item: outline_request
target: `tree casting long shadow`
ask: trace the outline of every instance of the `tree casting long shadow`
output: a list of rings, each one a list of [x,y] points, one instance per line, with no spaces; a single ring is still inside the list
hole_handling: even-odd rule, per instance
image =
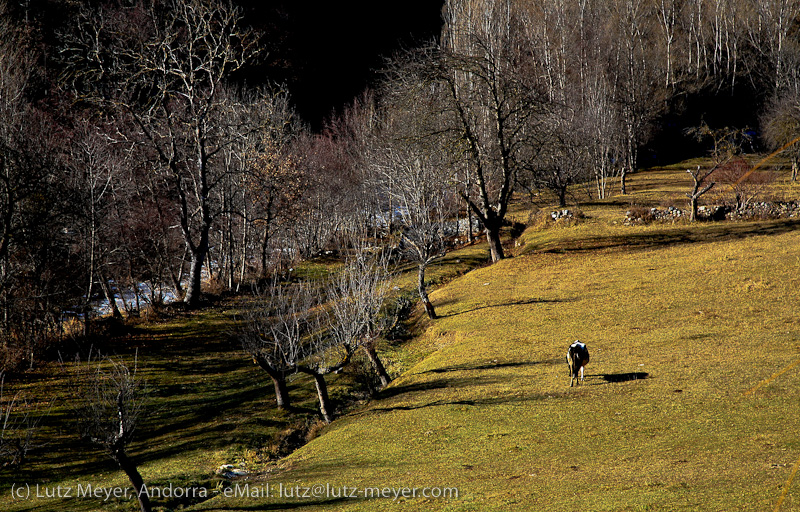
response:
[[[528,299],[521,299],[504,302],[493,304],[488,304],[476,306],[465,310],[442,315],[440,315],[440,318],[452,317],[485,309],[494,308],[498,308],[521,305],[529,305],[543,303],[555,303],[570,302],[575,299],[552,299],[530,298]],[[437,304],[437,306],[441,306],[445,304]]]
[[[532,366],[547,364],[550,365],[564,362],[560,359],[550,359],[552,360],[532,361],[493,362],[483,364],[471,365],[457,365],[432,369],[421,372],[415,373],[415,375],[420,375],[428,373],[442,373],[466,371],[477,370],[486,370]]]
[[[800,229],[800,221],[793,219],[781,219],[772,221],[752,222],[720,222],[715,224],[707,229],[700,230],[694,229],[690,226],[680,229],[664,229],[663,231],[633,232],[629,234],[591,237],[575,240],[559,240],[556,247],[531,247],[525,254],[548,253],[562,253],[595,251],[601,249],[643,249],[695,243],[710,243],[725,240],[740,239],[755,236],[780,235]]]

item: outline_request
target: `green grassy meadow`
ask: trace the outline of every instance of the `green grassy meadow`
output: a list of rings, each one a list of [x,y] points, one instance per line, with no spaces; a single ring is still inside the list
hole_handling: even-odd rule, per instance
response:
[[[414,316],[411,340],[382,347],[395,379],[376,399],[354,404],[302,448],[276,462],[258,462],[263,443],[297,418],[275,409],[268,378],[224,338],[237,306],[233,303],[168,322],[142,326],[118,352],[130,357],[138,347],[139,363],[153,389],[155,410],[131,451],[147,484],[203,487],[209,489],[207,500],[154,500],[162,510],[252,511],[259,510],[359,511],[388,510],[495,511],[800,510],[800,476],[793,478],[800,462],[800,293],[800,220],[773,220],[727,223],[621,225],[629,205],[656,206],[669,199],[677,204],[690,183],[683,164],[632,175],[631,194],[579,205],[587,218],[567,227],[529,228],[517,241],[512,257],[490,266],[480,265],[488,251],[481,244],[462,248],[432,268],[432,278],[444,283],[430,294],[440,318],[431,321]],[[52,440],[22,473],[1,478],[0,509],[19,511],[78,510],[137,510],[135,500],[51,499],[11,500],[10,485],[35,481],[50,486],[128,486],[123,474],[100,454],[80,448],[66,427],[67,407],[57,402],[45,428]],[[587,343],[591,356],[583,386],[570,388],[564,356],[568,345],[577,338]],[[366,488],[414,489],[421,494],[448,488],[448,497],[375,497]],[[297,378],[290,389],[301,410],[312,411],[315,405],[310,383]],[[220,463],[241,463],[252,471],[248,478],[230,482],[213,475]],[[24,386],[32,390],[43,384],[56,391],[63,383],[45,367]],[[784,197],[797,196],[798,186],[781,182],[775,188]],[[526,218],[526,206],[517,204],[516,217]],[[347,375],[342,375],[332,389],[347,386]],[[399,284],[410,287],[412,277],[402,276]],[[246,497],[224,489],[250,490]]]

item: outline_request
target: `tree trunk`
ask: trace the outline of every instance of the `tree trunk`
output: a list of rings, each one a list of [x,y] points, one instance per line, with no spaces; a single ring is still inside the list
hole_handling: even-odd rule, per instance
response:
[[[693,195],[690,199],[690,222],[694,222],[697,220],[698,210],[698,197]]]
[[[333,419],[333,415],[332,408],[328,394],[326,381],[324,375],[316,372],[312,374],[315,381],[318,397],[320,409],[323,419],[327,423],[331,423]]]
[[[199,247],[191,253],[191,262],[190,269],[184,302],[187,306],[195,307],[199,304],[201,296],[201,287],[202,269],[207,251],[207,238],[205,243],[200,243],[206,247]]]
[[[239,293],[241,285],[243,284],[245,278],[245,274],[247,266],[247,256],[248,258],[247,244],[249,228],[250,223],[247,219],[247,213],[245,213],[245,217],[243,221],[241,248],[242,246],[241,255],[241,262],[239,278],[236,287],[236,292]]]
[[[180,277],[174,271],[171,265],[167,264],[166,266],[172,283],[175,294],[176,299],[180,300],[183,294],[183,290],[180,281]]]
[[[495,263],[504,258],[504,253],[500,237],[500,225],[489,227],[488,224],[485,228],[486,235],[489,245],[492,263]]]
[[[424,264],[420,264],[418,270],[418,292],[429,319],[433,319],[437,318],[434,308],[429,298],[426,288],[424,280],[426,265]]]
[[[621,194],[626,196],[627,192],[627,173],[626,168],[624,165],[621,169],[620,176],[620,182]]]
[[[96,234],[94,214],[94,202],[92,202],[92,214],[90,239],[89,260],[88,281],[86,295],[86,301],[84,305],[84,334],[86,334],[86,330],[91,320],[92,309],[91,305],[94,288],[95,274],[95,256]]]
[[[235,252],[236,248],[234,239],[233,216],[228,213],[226,221],[226,230],[227,242],[225,245],[227,254],[225,256],[224,260],[227,266],[227,290],[231,292],[234,288],[235,275],[236,273]],[[227,203],[226,208],[228,209],[232,209],[230,205],[231,201],[230,197],[230,192],[226,187],[225,191],[224,198]]]
[[[175,288],[176,293],[176,297],[182,300],[185,298],[184,290],[183,289],[182,284],[184,273],[184,269],[187,251],[187,248],[184,248],[184,252],[181,258],[177,276],[173,278],[173,284]]]
[[[290,400],[286,378],[288,371],[284,370],[282,371],[275,368],[263,357],[257,354],[253,355],[255,363],[269,375],[273,382],[277,407],[284,410],[290,408]]]
[[[391,378],[382,363],[373,345],[371,343],[363,347],[369,359],[381,382],[381,386],[385,387],[389,385],[391,381]]]
[[[267,270],[268,268],[268,251],[270,236],[269,225],[268,222],[265,226],[261,241],[261,249],[260,253],[261,265],[260,277],[263,279],[267,279],[269,274]]]
[[[557,191],[559,204],[559,206],[563,208],[567,206],[566,200],[567,188],[566,186],[560,186]]]
[[[690,222],[694,222],[697,220],[698,204],[698,199],[714,187],[715,182],[711,182],[700,190],[701,183],[715,171],[717,167],[715,167],[703,175],[700,171],[700,167],[699,165],[696,172],[689,170],[686,171],[693,177],[694,183],[692,194],[687,194],[690,200],[691,215],[690,216]]]
[[[474,241],[474,236],[472,228],[473,222],[473,214],[471,209],[468,205],[467,210],[467,226],[468,241],[471,245]]]
[[[596,186],[596,190],[598,194],[598,199],[605,199],[605,171],[601,169],[595,173]]]
[[[142,478],[135,464],[127,455],[123,449],[117,449],[112,456],[129,479],[135,490],[139,503],[141,512],[151,512],[151,505],[148,493],[146,489]]]
[[[112,318],[119,319],[123,317],[117,305],[115,295],[108,282],[107,278],[101,273],[99,275],[100,285],[107,300],[111,309]]]
[[[290,408],[290,399],[285,374],[278,372],[275,374],[270,374],[274,385],[277,406],[279,409],[286,410]]]
[[[180,191],[181,199],[181,229],[191,258],[190,269],[184,302],[190,309],[199,306],[202,294],[201,290],[202,272],[203,265],[209,253],[209,236],[211,228],[212,218],[210,211],[210,203],[208,181],[208,156],[206,152],[203,123],[201,122],[194,127],[195,139],[198,143],[197,149],[198,153],[197,158],[198,166],[195,177],[195,190],[194,195],[198,202],[197,210],[199,211],[200,223],[196,231],[200,238],[196,244],[189,224],[193,216],[190,212],[179,171],[175,171],[177,186]],[[219,263],[224,265],[224,261]]]

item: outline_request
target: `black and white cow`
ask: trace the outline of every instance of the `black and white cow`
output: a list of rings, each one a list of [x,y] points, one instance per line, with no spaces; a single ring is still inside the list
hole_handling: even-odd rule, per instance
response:
[[[584,368],[590,359],[588,350],[586,345],[578,340],[577,340],[569,346],[566,358],[569,369],[569,373],[571,378],[570,383],[570,387],[572,387],[576,379],[580,379],[578,381],[579,386],[584,379]]]

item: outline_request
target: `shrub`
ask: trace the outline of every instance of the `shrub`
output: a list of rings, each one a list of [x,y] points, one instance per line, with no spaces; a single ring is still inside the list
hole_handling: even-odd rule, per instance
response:
[[[633,206],[626,211],[626,219],[632,223],[649,224],[655,220],[655,216],[653,210],[650,208],[642,206]]]
[[[715,175],[715,179],[722,185],[720,193],[724,193],[727,201],[734,206],[736,211],[743,211],[749,204],[762,200],[777,176],[775,172],[767,170],[753,170],[750,164],[743,158],[737,157],[720,166]]]

